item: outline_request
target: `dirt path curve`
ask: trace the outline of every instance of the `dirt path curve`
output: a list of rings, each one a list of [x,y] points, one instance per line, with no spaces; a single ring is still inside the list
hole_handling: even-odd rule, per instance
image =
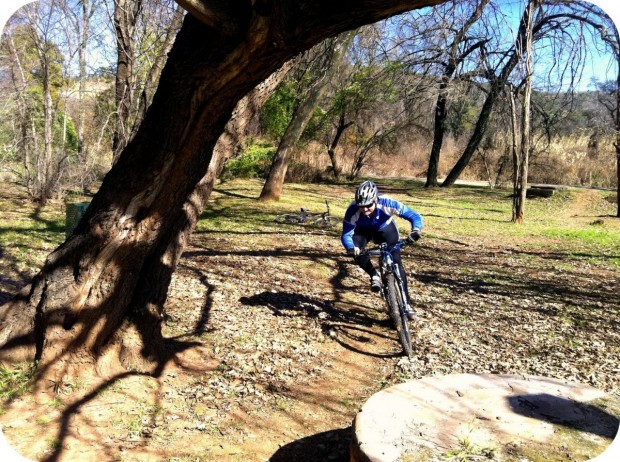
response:
[[[401,354],[381,299],[369,291],[367,277],[351,265],[334,240],[323,235],[303,232],[293,237],[294,242],[288,243],[285,236],[280,236],[279,247],[297,249],[294,253],[275,250],[261,251],[259,242],[254,242],[253,251],[240,249],[229,268],[248,268],[260,264],[264,271],[242,287],[226,287],[222,294],[224,305],[232,304],[239,293],[251,293],[255,295],[238,297],[241,303],[253,307],[251,316],[257,330],[251,336],[262,335],[271,340],[253,344],[249,349],[258,359],[259,369],[273,369],[275,375],[264,377],[264,382],[256,384],[271,396],[261,402],[246,402],[234,407],[234,418],[226,421],[238,427],[237,437],[230,437],[229,430],[224,430],[224,443],[210,446],[211,456],[220,461],[246,460],[265,461],[349,461],[350,426],[355,415],[367,398],[382,387],[393,368],[393,361]],[[210,312],[212,325],[222,333],[226,327],[217,326],[218,309],[215,305]],[[218,270],[227,275],[226,262],[232,257],[209,255],[210,259],[221,258]],[[273,347],[273,340],[286,345],[286,354]],[[245,361],[246,355],[235,356],[235,361]],[[215,287],[211,295],[217,300],[219,290]],[[289,376],[277,373],[288,368]],[[218,277],[212,274],[210,280],[218,281]],[[225,355],[223,363],[230,363]],[[297,343],[302,338],[303,346]]]

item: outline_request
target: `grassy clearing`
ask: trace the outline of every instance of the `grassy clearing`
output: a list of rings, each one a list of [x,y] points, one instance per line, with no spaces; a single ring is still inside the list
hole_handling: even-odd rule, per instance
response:
[[[405,180],[377,180],[380,190],[408,204],[424,216],[426,236],[457,239],[461,236],[480,240],[481,245],[489,236],[500,238],[516,246],[525,246],[537,251],[555,249],[574,256],[588,253],[591,260],[620,268],[620,220],[613,218],[616,205],[605,199],[608,192],[594,192],[595,200],[587,204],[588,214],[572,216],[571,207],[586,191],[561,191],[550,198],[529,200],[526,206],[526,222],[521,225],[512,224],[510,191],[458,185],[452,188],[425,189],[422,182]],[[296,212],[302,207],[314,212],[325,211],[325,200],[329,200],[332,216],[341,217],[350,201],[357,183],[347,182],[329,185],[286,184],[282,199],[275,203],[260,203],[257,199],[263,184],[258,180],[234,180],[218,184],[211,201],[194,231],[199,234],[229,233],[233,236],[252,235],[271,232],[275,229],[274,216],[281,213]],[[0,225],[0,266],[6,269],[5,277],[26,281],[43,262],[46,255],[64,240],[65,220],[65,206],[63,202],[54,202],[40,210],[33,206],[23,197],[5,194],[0,197],[0,208],[3,212],[3,219]]]
[[[620,220],[613,218],[616,205],[604,199],[608,193],[596,192],[596,201],[587,204],[591,213],[583,216],[571,216],[570,207],[585,191],[561,191],[550,198],[529,200],[526,207],[526,222],[520,226],[511,223],[511,199],[507,190],[493,190],[483,187],[459,186],[426,190],[421,182],[401,180],[378,180],[380,189],[395,198],[405,202],[424,215],[427,235],[455,238],[459,236],[478,237],[483,241],[487,236],[502,237],[517,244],[528,239],[528,245],[539,249],[547,247],[563,248],[568,253],[574,254],[585,251],[611,256],[607,262],[620,267],[620,261],[613,256],[620,254]],[[197,225],[196,233],[215,233],[226,232],[237,235],[271,232],[274,227],[273,218],[276,214],[298,211],[302,207],[318,213],[325,210],[325,200],[329,200],[332,216],[341,217],[351,199],[356,183],[325,185],[287,184],[282,199],[276,203],[265,204],[256,201],[263,183],[258,180],[235,180],[219,184],[216,188],[211,203]],[[36,209],[22,197],[7,196],[0,198],[0,208],[3,212],[3,220],[0,226],[1,266],[9,267],[25,278],[41,265],[46,255],[64,240],[65,206],[62,202],[52,203],[42,209]]]
[[[0,399],[5,400],[10,400],[30,392],[32,388],[32,380],[35,369],[31,364],[17,364],[9,366],[0,364]]]

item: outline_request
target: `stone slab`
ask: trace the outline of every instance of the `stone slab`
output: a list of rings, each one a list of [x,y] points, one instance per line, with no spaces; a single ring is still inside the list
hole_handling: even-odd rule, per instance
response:
[[[445,376],[429,377],[400,384],[378,392],[367,401],[354,420],[351,462],[437,461],[459,456],[464,460],[484,459],[508,461],[521,461],[588,460],[604,451],[617,433],[620,413],[620,398],[607,394],[588,385],[542,377],[507,375],[454,374]]]

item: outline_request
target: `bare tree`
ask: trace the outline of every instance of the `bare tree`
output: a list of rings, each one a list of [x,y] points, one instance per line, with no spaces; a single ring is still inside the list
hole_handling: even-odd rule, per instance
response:
[[[147,108],[150,103],[162,69],[180,26],[183,16],[182,9],[171,0],[154,0],[145,2],[141,0],[113,0],[113,18],[117,49],[115,91],[115,102],[116,114],[112,145],[114,163],[118,159],[119,154],[134,135],[144,116]]]
[[[7,42],[12,63],[12,75],[20,113],[20,125],[24,143],[21,151],[25,174],[25,182],[33,199],[44,204],[58,188],[67,157],[65,149],[55,149],[53,129],[65,82],[65,63],[59,47],[54,43],[53,38],[61,27],[61,0],[54,0],[43,3],[28,4],[15,15],[7,33],[12,35]],[[42,131],[39,133],[37,120],[42,120]]]
[[[113,162],[115,162],[127,143],[131,129],[129,125],[130,110],[134,96],[135,80],[134,70],[135,54],[134,33],[140,11],[142,7],[142,0],[114,0],[114,22],[117,45],[117,57],[115,91],[116,119],[112,146],[113,154]]]
[[[450,25],[445,25],[448,31],[454,30],[453,38],[446,48],[447,54],[439,80],[439,84],[437,100],[435,107],[433,143],[431,149],[425,187],[435,187],[439,185],[437,179],[440,154],[445,134],[445,125],[448,114],[447,112],[450,84],[455,74],[466,58],[483,45],[489,39],[468,36],[468,32],[481,16],[490,0],[481,0],[474,4],[470,15],[464,22],[460,28],[455,28]]]
[[[522,120],[521,135],[520,154],[514,167],[515,176],[513,200],[513,212],[512,221],[516,223],[522,223],[524,219],[528,174],[529,157],[531,142],[531,134],[530,121],[531,117],[530,108],[532,85],[533,63],[533,30],[534,16],[541,3],[542,0],[530,0],[527,5],[523,16],[525,33],[520,36],[521,41],[517,43],[517,51],[521,60],[525,55],[524,70],[525,76],[523,94],[521,120]]]
[[[342,173],[344,168],[339,157],[345,157],[351,164],[346,176],[353,177],[359,175],[363,167],[367,165],[374,153],[382,152],[388,154],[395,146],[398,135],[419,124],[419,119],[424,117],[425,112],[416,109],[416,104],[425,94],[426,79],[415,74],[395,51],[398,47],[391,35],[397,28],[393,24],[381,23],[366,27],[361,29],[344,65],[332,83],[329,94],[324,100],[320,114],[313,122],[312,136],[321,140],[325,146],[331,162],[331,170],[337,179]],[[336,149],[342,146],[343,156],[337,155]],[[348,132],[346,143],[342,143],[344,132]]]
[[[71,26],[71,32],[75,37],[77,43],[75,47],[78,58],[78,73],[77,77],[78,85],[78,110],[77,127],[78,149],[78,159],[80,163],[86,163],[88,160],[88,155],[85,144],[85,130],[86,108],[85,100],[86,90],[87,68],[87,48],[90,40],[92,19],[100,5],[100,0],[78,0],[76,5],[66,1],[62,6],[62,10]]]
[[[562,53],[570,55],[565,66],[555,66],[560,73],[559,79],[563,80],[566,75],[574,82],[579,70],[583,66],[585,53],[583,49],[584,34],[580,29],[584,23],[593,27],[600,10],[596,11],[591,4],[580,0],[569,1],[565,0],[547,0],[542,2],[533,26],[533,38],[534,44],[545,38],[546,42],[554,44],[554,52],[552,56],[558,57]],[[452,186],[466,167],[481,143],[495,104],[511,77],[513,71],[519,62],[519,56],[518,44],[524,42],[525,32],[524,12],[514,42],[510,50],[504,52],[498,51],[488,52],[484,46],[485,56],[497,58],[495,66],[489,59],[488,84],[488,92],[482,107],[475,127],[461,156],[441,185],[447,187]],[[499,73],[495,71],[494,67],[499,68]],[[501,59],[497,60],[498,53]]]
[[[611,50],[615,60],[616,70],[616,77],[615,82],[607,82],[599,86],[603,93],[612,97],[599,97],[599,101],[605,106],[612,121],[614,126],[615,138],[614,145],[616,157],[617,205],[617,217],[620,218],[620,35],[614,23],[604,13],[600,12],[600,22],[593,22],[592,25],[596,28],[607,47]]]
[[[16,48],[12,31],[9,28],[4,35],[3,42],[8,49],[9,66],[13,93],[17,111],[14,119],[16,126],[17,137],[15,142],[17,157],[22,160],[26,173],[27,179],[32,177],[30,172],[31,164],[30,155],[37,150],[37,141],[33,115],[33,105],[31,100],[28,96],[28,84],[21,57]]]

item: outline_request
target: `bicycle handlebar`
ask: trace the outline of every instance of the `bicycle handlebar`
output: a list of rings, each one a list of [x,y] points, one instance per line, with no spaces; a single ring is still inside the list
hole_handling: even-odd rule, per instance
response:
[[[401,249],[411,244],[412,246],[413,242],[406,238],[400,240],[394,244],[390,245],[384,242],[375,247],[371,249],[365,249],[363,253],[370,255],[380,255],[384,251],[391,252],[396,249]]]

